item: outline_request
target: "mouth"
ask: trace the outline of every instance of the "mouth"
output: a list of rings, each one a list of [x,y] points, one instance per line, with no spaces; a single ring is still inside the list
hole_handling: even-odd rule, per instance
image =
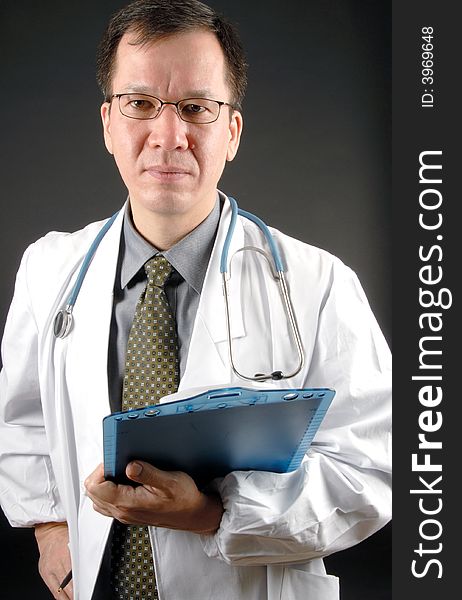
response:
[[[146,172],[152,177],[158,181],[167,183],[171,182],[175,182],[180,180],[190,175],[190,172],[181,167],[171,166],[164,166],[153,166],[146,168]]]

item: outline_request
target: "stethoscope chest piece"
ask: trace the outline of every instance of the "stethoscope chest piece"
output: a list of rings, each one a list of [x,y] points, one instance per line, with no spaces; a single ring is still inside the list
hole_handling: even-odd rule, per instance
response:
[[[54,335],[58,338],[63,338],[67,336],[72,326],[73,319],[72,314],[72,307],[69,306],[64,309],[59,310],[55,317],[53,329],[54,329]]]
[[[117,217],[118,213],[117,211],[103,226],[92,243],[82,263],[77,279],[64,309],[60,309],[56,315],[53,324],[53,329],[54,335],[58,338],[63,338],[67,336],[71,329],[73,321],[72,312],[82,284],[93,257],[101,241]]]

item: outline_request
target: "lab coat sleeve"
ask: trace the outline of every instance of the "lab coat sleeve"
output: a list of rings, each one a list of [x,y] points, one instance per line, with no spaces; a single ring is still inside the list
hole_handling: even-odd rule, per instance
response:
[[[24,255],[17,276],[13,299],[7,319],[2,344],[2,354],[3,368],[0,374],[0,504],[11,525],[17,527],[27,527],[41,522],[64,521],[65,517],[60,501],[51,463],[43,418],[40,394],[38,367],[38,332],[31,305],[27,281],[28,261],[32,247],[28,247]]]
[[[358,543],[386,524],[391,517],[391,471],[390,460],[391,378],[390,353],[369,306],[363,291],[354,273],[339,261],[334,263],[331,281],[319,312],[316,339],[311,351],[305,387],[333,387],[336,391],[336,396],[300,468],[291,473],[277,474],[262,472],[232,472],[217,484],[225,510],[219,530],[214,536],[201,536],[205,552],[230,564],[253,565],[302,562],[333,553]]]

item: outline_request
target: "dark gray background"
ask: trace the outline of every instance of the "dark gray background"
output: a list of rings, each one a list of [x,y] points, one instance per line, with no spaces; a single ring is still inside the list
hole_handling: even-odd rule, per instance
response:
[[[335,253],[358,273],[381,327],[391,344],[391,2],[376,0],[252,0],[211,0],[209,4],[225,13],[238,24],[249,59],[249,88],[244,107],[244,134],[237,159],[229,165],[219,187],[239,200],[240,205],[287,233]],[[44,2],[0,0],[1,129],[0,156],[2,186],[0,252],[0,329],[4,323],[21,254],[27,245],[50,230],[76,230],[90,221],[110,216],[125,200],[125,190],[114,165],[103,144],[99,114],[101,99],[94,77],[95,48],[110,14],[126,2],[108,0],[69,2],[48,0]],[[391,597],[390,568],[391,525],[361,544],[327,559],[328,570],[342,577],[342,600],[384,600]],[[16,598],[20,577],[21,597],[50,598],[36,575],[36,551],[30,530],[11,530],[2,515],[0,519],[1,549],[5,555],[1,560],[2,598]]]

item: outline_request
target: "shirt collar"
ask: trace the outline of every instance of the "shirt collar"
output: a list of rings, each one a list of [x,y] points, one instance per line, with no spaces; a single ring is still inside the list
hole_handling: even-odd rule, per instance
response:
[[[211,212],[205,220],[186,236],[162,254],[190,286],[200,295],[213,246],[220,217],[222,203],[218,194],[217,199]],[[125,288],[149,259],[161,252],[147,241],[138,233],[133,225],[129,203],[127,203],[124,218],[122,233],[123,237],[120,277],[121,289]]]

